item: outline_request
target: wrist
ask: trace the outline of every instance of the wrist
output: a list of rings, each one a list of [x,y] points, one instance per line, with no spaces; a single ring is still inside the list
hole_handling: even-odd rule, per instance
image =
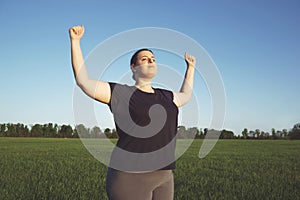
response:
[[[194,65],[188,64],[187,67],[189,68],[193,68],[194,70],[195,66]]]
[[[78,39],[70,38],[71,43],[80,43],[80,39]]]

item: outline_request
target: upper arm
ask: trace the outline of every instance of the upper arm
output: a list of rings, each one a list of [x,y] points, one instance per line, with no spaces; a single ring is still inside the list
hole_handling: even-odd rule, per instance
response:
[[[174,104],[178,107],[181,107],[187,103],[188,103],[188,102],[190,99],[190,95],[187,94],[182,92],[173,92],[173,100]]]
[[[109,83],[103,81],[90,79],[86,81],[85,82],[84,84],[80,84],[79,86],[87,95],[96,100],[103,103],[107,104],[110,102],[111,96],[111,89]]]
[[[94,98],[99,101],[103,103],[108,104],[110,102],[111,96],[111,90],[110,86],[108,82],[98,81],[97,82],[97,86],[95,91],[95,95]]]

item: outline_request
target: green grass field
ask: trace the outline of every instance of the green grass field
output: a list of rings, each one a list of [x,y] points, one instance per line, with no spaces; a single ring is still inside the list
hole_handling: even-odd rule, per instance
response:
[[[177,162],[177,168],[174,172],[175,182],[175,199],[181,200],[206,199],[300,199],[300,141],[294,141],[280,140],[276,141],[250,140],[219,140],[210,154],[203,159],[198,159],[198,152],[203,140],[195,140],[190,148]],[[30,138],[0,138],[0,199],[102,199],[106,199],[105,186],[106,166],[101,163],[91,156],[79,139],[52,139]]]

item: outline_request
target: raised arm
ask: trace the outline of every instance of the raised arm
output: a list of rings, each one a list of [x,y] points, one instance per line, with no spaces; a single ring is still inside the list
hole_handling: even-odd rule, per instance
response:
[[[195,57],[186,53],[185,54],[185,60],[187,65],[187,69],[186,70],[185,75],[181,88],[179,92],[173,92],[174,96],[173,101],[177,107],[180,107],[186,104],[190,99],[192,94],[194,78],[194,74],[196,61]]]
[[[109,85],[107,82],[96,80],[89,78],[84,61],[80,44],[81,39],[84,34],[84,26],[74,26],[69,29],[69,32],[71,44],[71,58],[73,70],[77,85],[89,96],[92,98],[97,100],[103,103],[109,103],[111,97],[111,93]]]

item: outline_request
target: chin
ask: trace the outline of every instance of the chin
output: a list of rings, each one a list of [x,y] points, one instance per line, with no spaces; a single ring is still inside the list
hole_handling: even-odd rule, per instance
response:
[[[154,78],[156,75],[156,73],[151,73],[147,76],[150,78]]]

